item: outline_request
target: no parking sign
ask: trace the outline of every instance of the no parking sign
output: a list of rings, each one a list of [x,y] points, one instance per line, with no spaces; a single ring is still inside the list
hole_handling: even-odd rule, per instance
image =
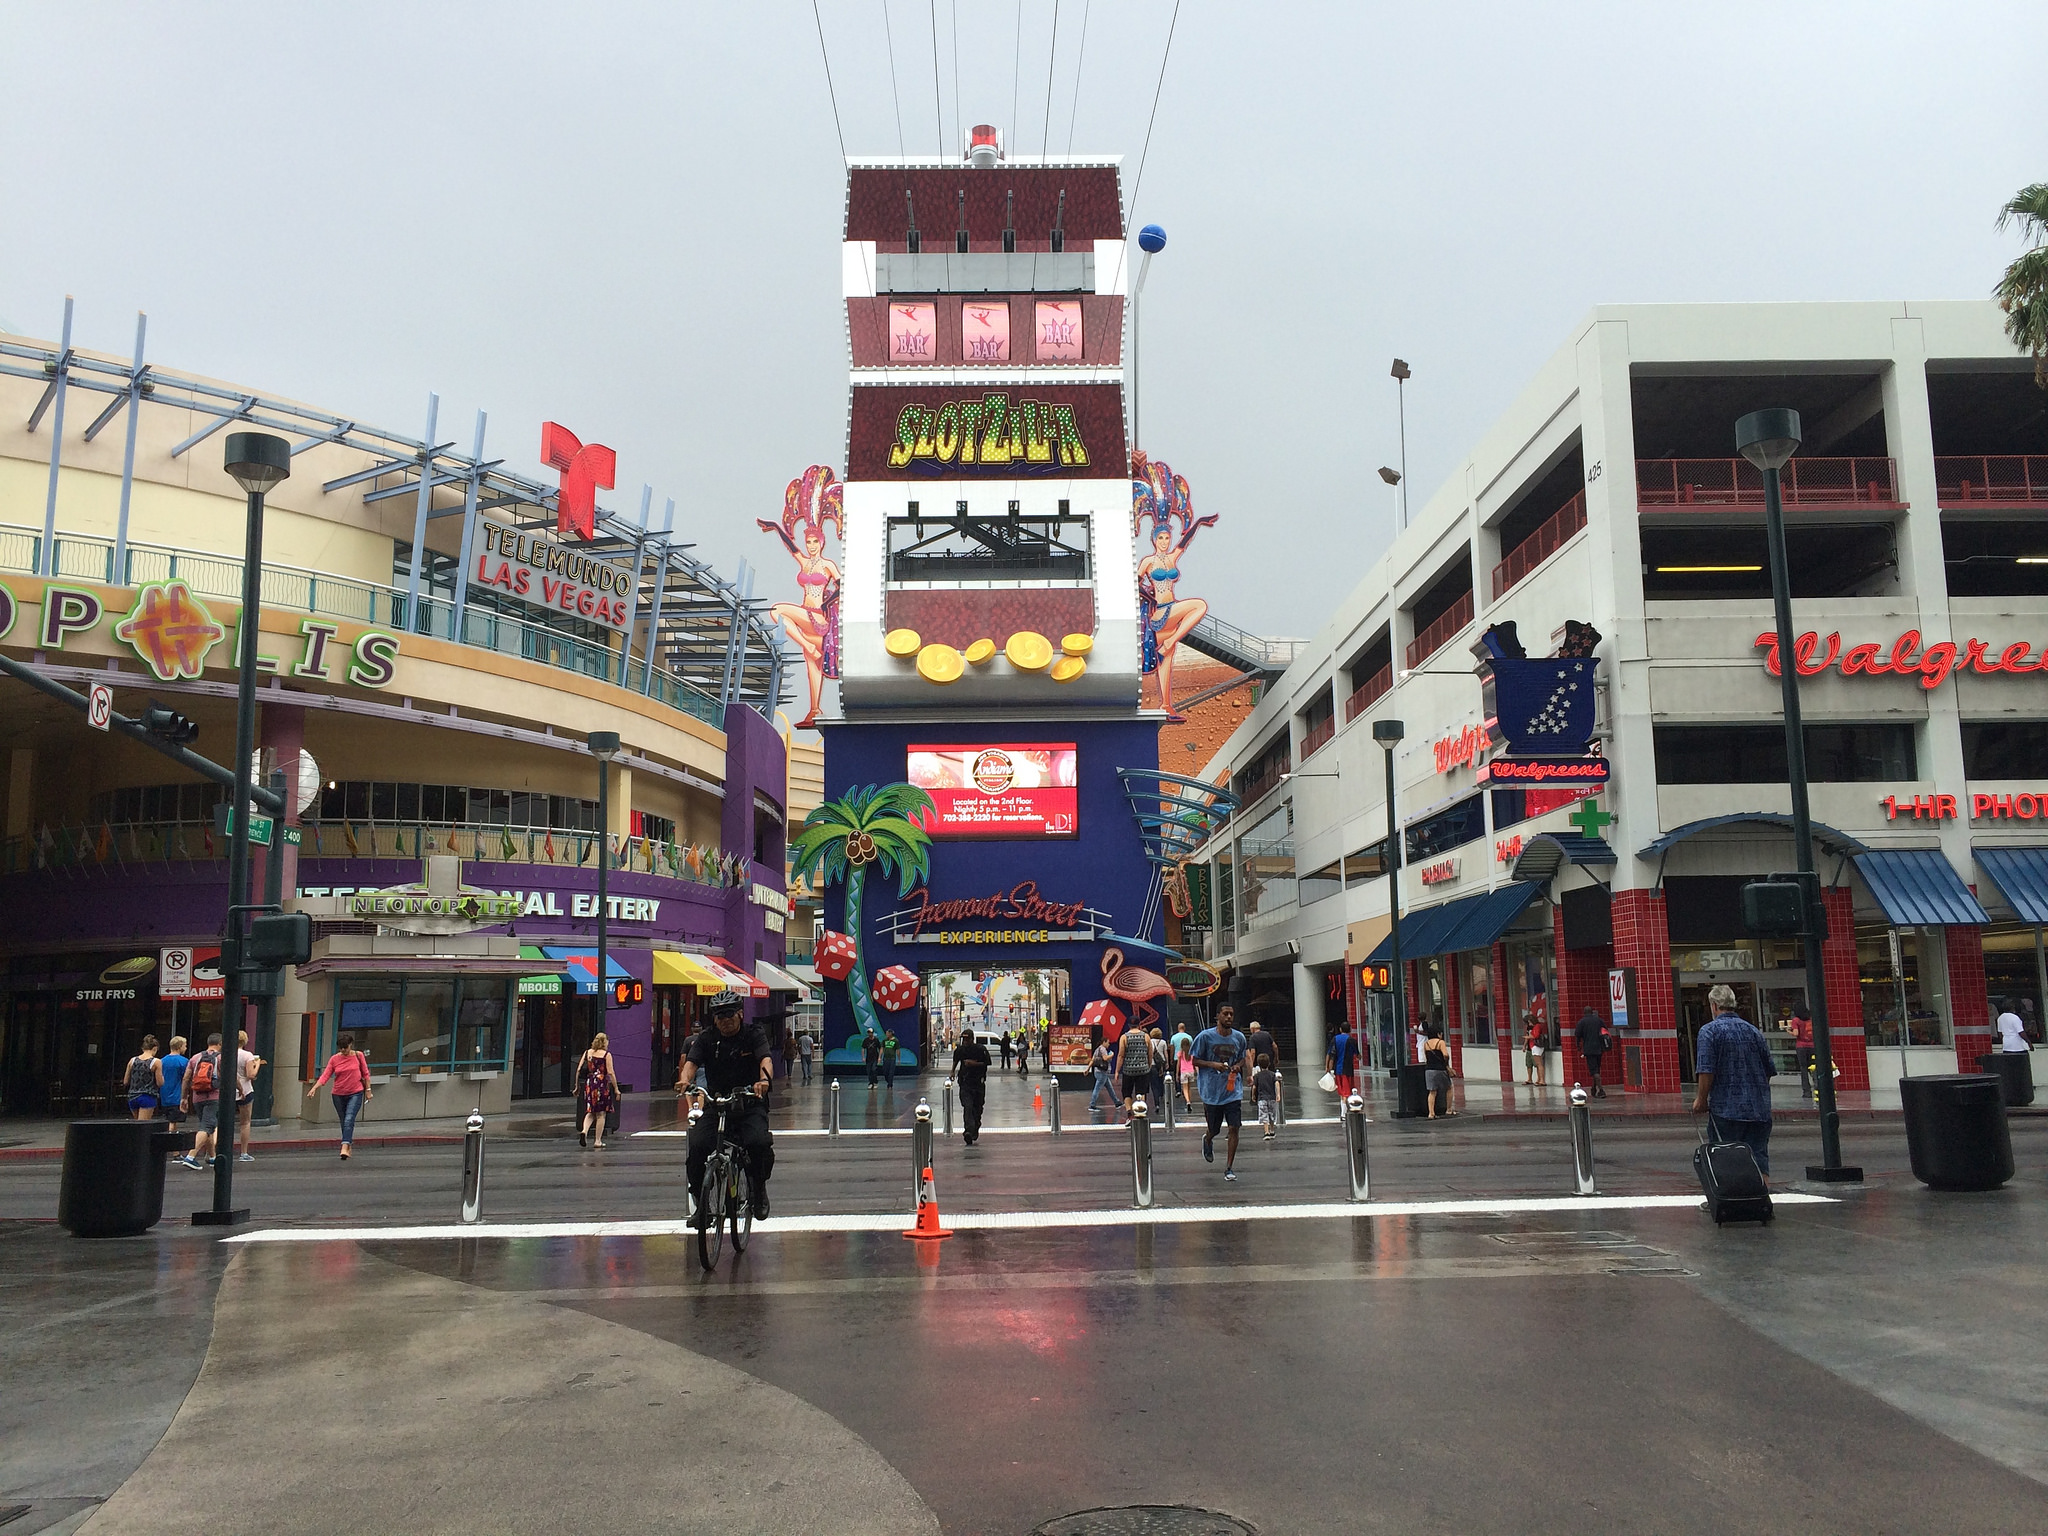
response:
[[[219,963],[219,946],[205,947],[172,947],[161,950],[158,989],[158,997],[197,1000],[216,1000],[225,998],[225,977]]]

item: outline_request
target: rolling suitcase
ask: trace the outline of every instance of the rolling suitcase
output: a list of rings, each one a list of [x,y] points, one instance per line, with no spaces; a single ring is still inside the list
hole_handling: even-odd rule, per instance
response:
[[[1701,1144],[1694,1149],[1694,1167],[1716,1226],[1732,1221],[1772,1222],[1774,1213],[1768,1189],[1750,1148],[1740,1143],[1710,1143],[1707,1124],[1701,1124]]]

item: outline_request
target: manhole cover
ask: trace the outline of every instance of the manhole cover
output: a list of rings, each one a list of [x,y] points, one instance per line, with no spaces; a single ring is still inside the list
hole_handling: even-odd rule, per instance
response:
[[[1254,1526],[1219,1512],[1185,1506],[1161,1506],[1147,1505],[1089,1510],[1056,1518],[1034,1528],[1033,1536],[1256,1536]]]

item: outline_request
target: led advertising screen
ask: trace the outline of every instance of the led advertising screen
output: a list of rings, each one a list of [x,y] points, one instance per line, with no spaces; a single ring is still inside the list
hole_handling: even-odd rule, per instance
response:
[[[1125,479],[1129,465],[1122,387],[1113,383],[1070,383],[1049,379],[1029,385],[859,384],[851,389],[847,481],[872,481],[1053,478],[1070,479]],[[898,361],[896,336],[909,333],[899,311],[919,307],[901,304],[892,311],[890,360]],[[1007,309],[991,312],[1007,328]]]
[[[1010,838],[1071,837],[1077,835],[1077,751],[1074,743],[1000,743],[992,744],[911,744],[907,749],[907,781],[929,793],[936,809],[925,817],[925,829],[937,838]]]

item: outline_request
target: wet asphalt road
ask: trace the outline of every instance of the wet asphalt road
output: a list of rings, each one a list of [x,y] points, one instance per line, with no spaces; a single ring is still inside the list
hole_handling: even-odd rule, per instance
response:
[[[710,1362],[822,1411],[895,1469],[946,1532],[1018,1532],[1091,1506],[1186,1502],[1232,1513],[1261,1531],[1915,1531],[2048,1529],[2048,1288],[2038,1257],[2048,1233],[2048,1126],[2015,1121],[2020,1178],[1995,1195],[1937,1196],[1910,1180],[1896,1122],[1856,1126],[1850,1148],[1872,1180],[1834,1205],[1784,1206],[1774,1227],[1714,1229],[1692,1208],[1462,1217],[1415,1216],[963,1232],[929,1253],[888,1234],[777,1234],[771,1220],[746,1255],[705,1276],[679,1238],[363,1242],[245,1254],[242,1308],[360,1307],[365,1338],[389,1329],[388,1276],[407,1275],[621,1328],[667,1358]],[[54,1232],[55,1164],[0,1164],[0,1208],[1,1224],[0,1499],[32,1502],[28,1530],[109,1497],[162,1433],[198,1372],[223,1250],[170,1222],[148,1238],[84,1245]],[[681,1142],[631,1137],[600,1154],[543,1135],[492,1142],[485,1209],[493,1219],[673,1216],[679,1209]],[[1375,1194],[1394,1199],[1565,1193],[1571,1168],[1562,1124],[1471,1120],[1373,1125]],[[448,1221],[455,1211],[459,1148],[381,1148],[344,1167],[321,1153],[273,1153],[238,1171],[260,1220],[286,1223]],[[946,1210],[1112,1209],[1128,1204],[1128,1143],[1120,1131],[988,1137],[974,1150],[939,1138],[934,1165]],[[1248,1136],[1237,1186],[1225,1186],[1190,1130],[1156,1138],[1160,1204],[1340,1200],[1345,1183],[1335,1126],[1295,1126],[1272,1148]],[[909,1210],[907,1137],[781,1137],[776,1213]],[[706,1432],[665,1392],[659,1409],[622,1390],[604,1409],[623,1484],[643,1465],[694,1479]],[[1601,1188],[1619,1194],[1689,1191],[1689,1131],[1681,1122],[1600,1126]],[[373,1422],[431,1435],[431,1404],[363,1376]],[[528,1529],[481,1464],[460,1491],[480,1530]],[[391,1529],[374,1488],[301,1529]],[[1776,1138],[1781,1173],[1818,1154],[1816,1132],[1792,1122]],[[316,1394],[288,1433],[301,1453],[318,1455],[328,1416]],[[718,1529],[779,1529],[741,1501]],[[546,1460],[543,1432],[495,1453]],[[821,1476],[799,1439],[787,1466]],[[583,1530],[572,1507],[551,1528]]]

